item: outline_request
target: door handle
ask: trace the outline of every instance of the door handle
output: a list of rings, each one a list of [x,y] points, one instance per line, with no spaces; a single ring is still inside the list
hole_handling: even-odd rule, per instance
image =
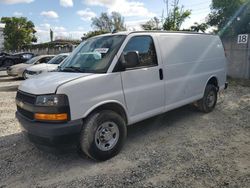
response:
[[[159,70],[159,76],[160,80],[163,80],[163,71],[161,67]]]

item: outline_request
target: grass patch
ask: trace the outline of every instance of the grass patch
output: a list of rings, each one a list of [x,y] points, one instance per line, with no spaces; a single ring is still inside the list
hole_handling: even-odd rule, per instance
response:
[[[246,79],[236,78],[227,77],[227,79],[229,83],[229,85],[235,86],[239,85],[245,87],[250,87],[250,79]]]

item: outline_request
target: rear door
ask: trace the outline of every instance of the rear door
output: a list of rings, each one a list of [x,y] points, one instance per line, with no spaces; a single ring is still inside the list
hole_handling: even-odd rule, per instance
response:
[[[158,63],[157,54],[155,48],[153,37],[146,35],[143,36],[134,36],[130,38],[123,51],[123,53],[125,56],[128,52],[137,51],[139,55],[139,63],[137,66],[133,67],[127,69],[121,73],[123,87],[127,108],[132,122],[138,121],[145,118],[145,117],[149,117],[159,113],[163,112],[165,103],[164,86],[163,76],[161,63]]]

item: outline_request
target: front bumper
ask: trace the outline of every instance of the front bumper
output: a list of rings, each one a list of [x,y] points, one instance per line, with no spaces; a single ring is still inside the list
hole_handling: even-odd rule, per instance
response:
[[[83,124],[82,120],[75,120],[63,123],[51,123],[39,122],[27,119],[27,118],[22,115],[18,112],[16,112],[16,117],[18,120],[24,132],[28,134],[28,136],[31,140],[32,141],[39,144],[49,145],[60,144],[66,144],[70,142],[74,141],[78,138],[77,136],[80,132]]]
[[[18,76],[18,73],[13,71],[8,70],[6,71],[9,76],[13,76],[14,77]]]

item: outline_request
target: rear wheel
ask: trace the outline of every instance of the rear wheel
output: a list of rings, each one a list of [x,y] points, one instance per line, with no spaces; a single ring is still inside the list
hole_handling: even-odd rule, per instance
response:
[[[198,101],[197,102],[197,106],[200,111],[207,113],[211,112],[215,107],[217,102],[217,89],[214,85],[208,84],[205,89],[204,95],[203,98]]]
[[[118,154],[124,144],[127,135],[127,131],[126,124],[124,120],[121,116],[114,112],[109,110],[105,110],[103,111],[97,112],[90,115],[86,120],[83,126],[80,136],[80,140],[79,144],[81,152],[87,156],[91,158],[96,160],[103,161],[109,159]]]

